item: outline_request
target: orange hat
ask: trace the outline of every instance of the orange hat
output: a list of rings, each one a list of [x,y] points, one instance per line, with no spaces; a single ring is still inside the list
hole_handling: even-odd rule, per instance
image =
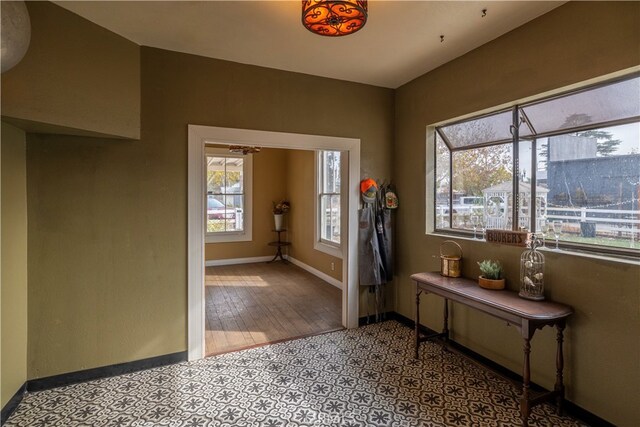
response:
[[[375,192],[378,188],[377,184],[374,179],[369,178],[365,178],[367,179],[362,180],[360,184],[360,188],[362,193]]]
[[[377,183],[372,178],[368,178],[361,181],[360,186],[363,200],[367,203],[374,203],[376,200],[376,194],[378,190]]]

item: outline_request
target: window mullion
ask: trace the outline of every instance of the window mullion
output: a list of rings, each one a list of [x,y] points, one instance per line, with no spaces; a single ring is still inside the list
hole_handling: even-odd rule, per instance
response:
[[[534,138],[531,142],[531,169],[530,202],[529,200],[530,206],[529,210],[530,212],[530,223],[531,231],[534,233],[538,231],[537,228],[537,139]]]
[[[453,157],[453,151],[449,150],[449,228],[453,229],[453,160],[452,155]]]
[[[512,144],[513,156],[512,154],[513,169],[512,204],[512,230],[519,230],[519,133],[520,119],[518,106],[513,106],[513,120],[511,129],[512,137]]]

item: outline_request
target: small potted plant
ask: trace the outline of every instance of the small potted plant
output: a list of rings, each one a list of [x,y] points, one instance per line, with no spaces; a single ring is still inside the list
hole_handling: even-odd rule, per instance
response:
[[[482,275],[479,276],[479,286],[486,289],[499,290],[505,288],[505,280],[503,277],[503,272],[501,264],[497,261],[489,260],[484,260],[478,263]]]
[[[272,211],[274,215],[275,227],[275,231],[279,231],[283,229],[283,215],[290,210],[290,202],[286,200],[282,200],[278,203],[272,202],[273,206]]]

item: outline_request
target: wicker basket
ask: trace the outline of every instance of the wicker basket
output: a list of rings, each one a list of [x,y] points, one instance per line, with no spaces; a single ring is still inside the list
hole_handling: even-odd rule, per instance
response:
[[[447,277],[460,277],[462,273],[462,249],[459,244],[451,240],[446,240],[440,245],[441,275]],[[460,254],[448,255],[443,254],[443,246],[448,243],[456,246]]]

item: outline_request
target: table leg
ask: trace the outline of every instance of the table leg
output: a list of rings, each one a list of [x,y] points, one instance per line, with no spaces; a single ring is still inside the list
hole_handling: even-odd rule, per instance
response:
[[[419,320],[419,314],[420,298],[421,292],[416,283],[416,294],[415,317],[415,323],[414,327],[415,337],[415,358],[418,359],[419,347],[420,343]]]
[[[563,352],[563,331],[565,327],[564,323],[556,325],[557,333],[557,337],[556,372],[556,380],[555,384],[554,389],[557,393],[556,402],[557,406],[557,410],[558,416],[562,414],[564,395],[563,372],[564,361]]]
[[[530,338],[526,337],[525,336],[523,349],[524,355],[523,380],[523,387],[521,399],[521,415],[522,423],[523,427],[528,427],[528,419],[530,411],[529,393],[530,391],[530,350],[531,352]]]
[[[449,338],[449,333],[448,320],[449,314],[448,303],[448,299],[444,298],[444,315],[443,330],[442,332],[444,337],[444,341],[447,342]]]

